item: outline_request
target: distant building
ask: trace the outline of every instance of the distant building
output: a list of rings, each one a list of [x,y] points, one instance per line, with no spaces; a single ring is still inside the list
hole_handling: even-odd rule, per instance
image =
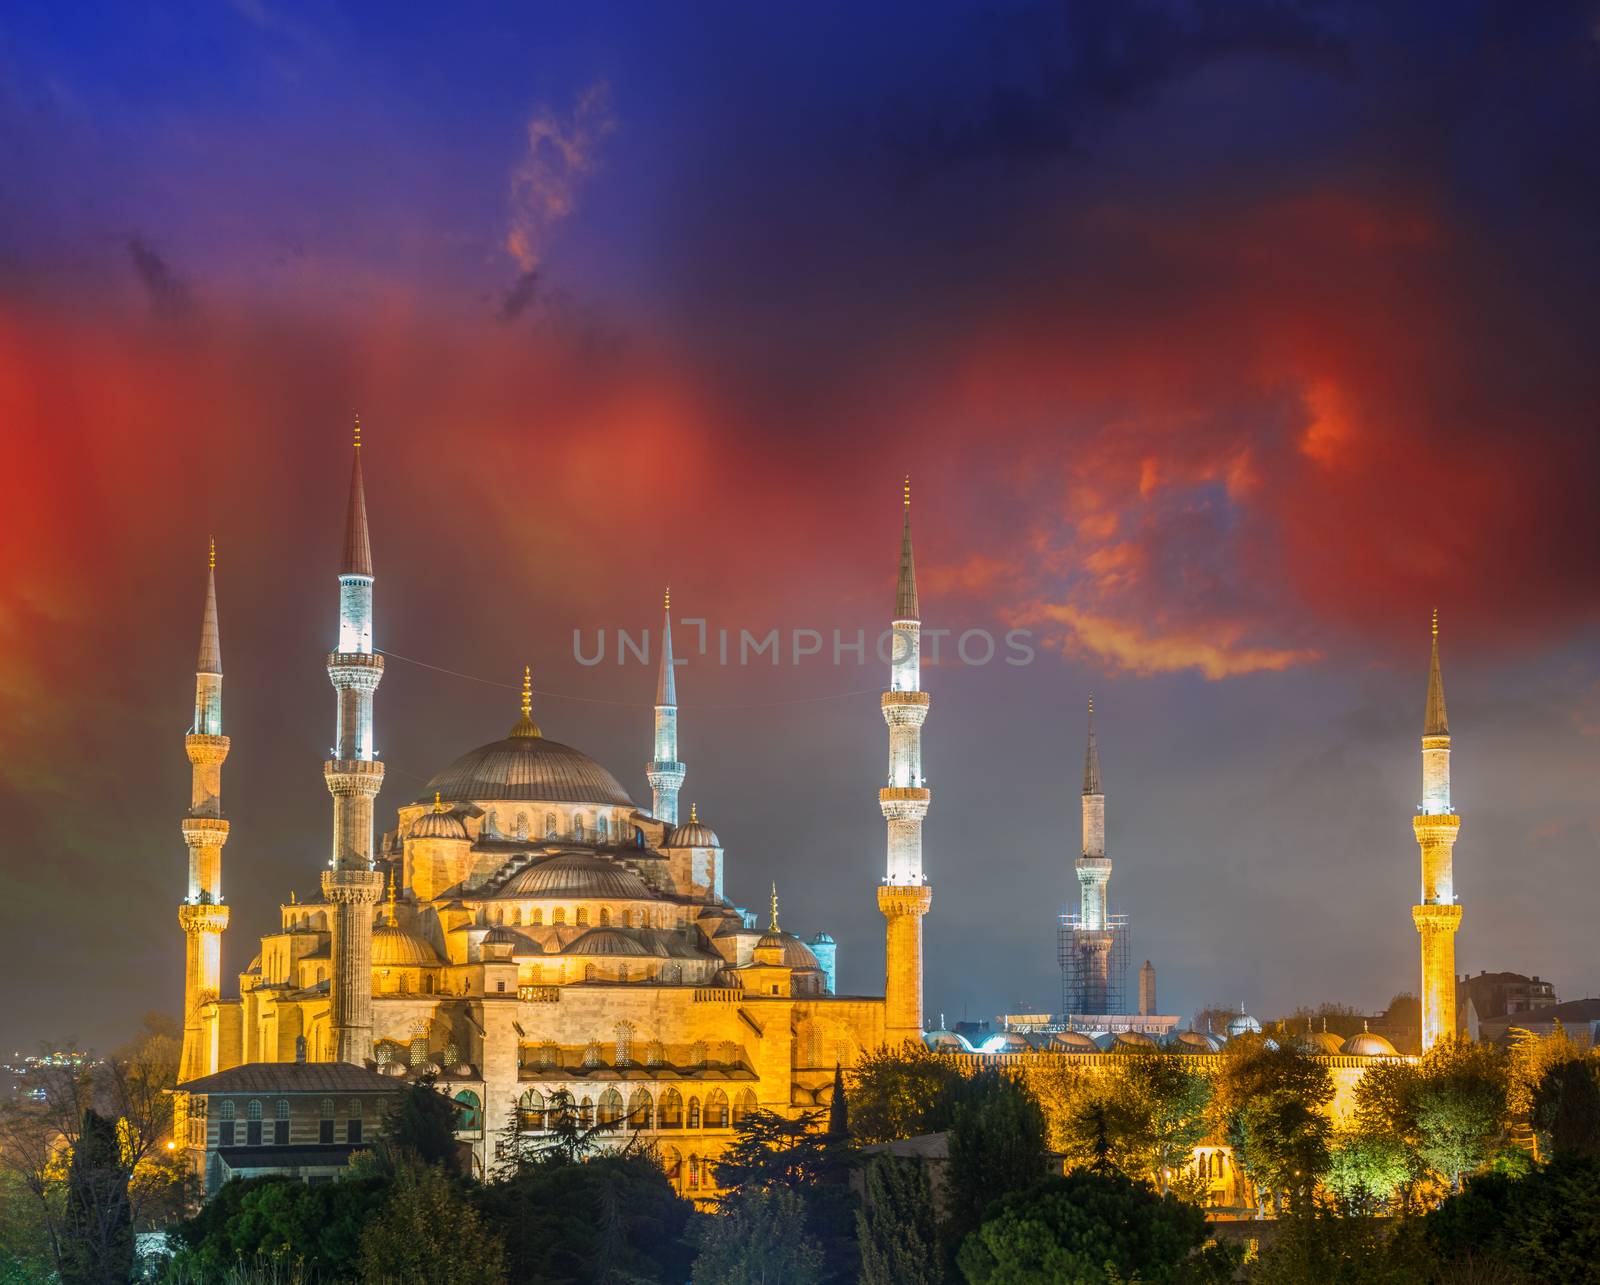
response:
[[[1480,1038],[1486,1042],[1509,1043],[1514,1029],[1526,1030],[1537,1036],[1553,1035],[1559,1026],[1573,1043],[1582,1048],[1600,1047],[1600,999],[1591,997],[1562,1003],[1550,1004],[1495,1018],[1480,1020]]]
[[[1553,984],[1536,976],[1530,977],[1510,972],[1481,972],[1475,976],[1461,977],[1458,982],[1458,997],[1461,1003],[1471,999],[1480,1021],[1507,1017],[1558,1004],[1559,1000]]]

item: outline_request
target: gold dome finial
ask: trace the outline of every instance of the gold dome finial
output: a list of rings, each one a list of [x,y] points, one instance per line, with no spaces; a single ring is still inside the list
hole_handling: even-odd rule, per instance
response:
[[[909,473],[904,477],[903,492],[903,498],[904,506],[909,509],[911,498],[911,485]]]
[[[1432,613],[1432,619],[1431,628],[1432,636],[1435,640],[1438,635],[1438,608],[1434,607]]]
[[[208,569],[214,571],[216,566],[216,548],[214,536],[211,536],[209,542]]]
[[[1092,717],[1095,711],[1094,700],[1092,693],[1088,694],[1088,714]]]
[[[779,922],[779,900],[775,882],[773,882],[771,890],[771,913],[770,932],[781,932]]]
[[[354,446],[358,451],[361,446],[361,423],[359,413],[354,416]]]
[[[693,802],[691,804],[691,810],[690,823],[698,823],[697,810],[697,803]]]
[[[442,802],[442,792],[436,789],[435,797],[434,812],[441,814],[449,810]]]
[[[396,900],[396,887],[394,870],[390,869],[388,880],[387,903],[390,909],[392,920],[393,910]]]
[[[670,611],[671,601],[670,583],[665,587],[664,600],[664,610]]]
[[[525,664],[520,703],[520,719],[509,734],[513,737],[538,737],[542,735],[541,729],[534,721],[531,714],[532,702],[531,667]]]

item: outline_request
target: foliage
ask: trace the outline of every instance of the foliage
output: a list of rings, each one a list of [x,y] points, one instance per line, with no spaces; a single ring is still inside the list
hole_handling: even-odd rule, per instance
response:
[[[508,1113],[507,1124],[497,1132],[495,1177],[511,1177],[542,1165],[568,1166],[581,1163],[605,1149],[607,1136],[622,1128],[622,1120],[584,1123],[579,1107],[570,1091],[563,1089],[555,1092],[550,1099],[546,1133],[541,1136],[524,1129],[520,1110],[514,1105]],[[635,1142],[631,1137],[622,1150],[631,1150]]]
[[[882,1048],[866,1054],[850,1074],[850,1132],[859,1142],[878,1143],[945,1131],[951,1127],[965,1078],[953,1061],[909,1041],[899,1049]]]
[[[89,1108],[85,1112],[81,1130],[72,1152],[61,1235],[60,1276],[65,1285],[95,1285],[125,1281],[132,1271],[133,1255],[132,1214],[128,1196],[128,1170],[123,1166],[116,1122]]]
[[[288,1176],[273,1175],[227,1182],[195,1216],[172,1230],[181,1247],[168,1271],[168,1279],[217,1280],[239,1263],[259,1260],[296,1262],[312,1273],[336,1279],[355,1267],[362,1229],[383,1207],[391,1185],[383,1178],[348,1179],[312,1187]]]
[[[1009,1194],[1033,1187],[1045,1173],[1046,1147],[1044,1118],[1040,1106],[1024,1082],[1004,1071],[989,1069],[975,1073],[964,1089],[949,1137],[949,1159],[946,1187],[946,1234],[952,1249],[981,1224],[988,1204]]]
[[[1600,1160],[1577,1158],[1556,1160],[1519,1179],[1493,1172],[1476,1175],[1425,1220],[1425,1237],[1443,1277],[1470,1264],[1480,1270],[1498,1268],[1501,1279],[1531,1282],[1576,1282],[1600,1280]]]
[[[1334,1093],[1327,1069],[1291,1045],[1275,1047],[1261,1038],[1240,1037],[1228,1042],[1214,1087],[1213,1115],[1236,1158],[1258,1190],[1258,1203],[1269,1199],[1276,1210],[1286,1199],[1291,1208],[1307,1206],[1319,1176],[1326,1170],[1332,1126],[1325,1110]]]
[[[1151,1054],[1119,1059],[1115,1073],[1081,1078],[1078,1098],[1069,1104],[1064,1116],[1051,1120],[1050,1139],[1074,1166],[1091,1166],[1103,1160],[1130,1177],[1152,1179],[1161,1191],[1167,1191],[1172,1174],[1188,1166],[1195,1146],[1206,1137],[1211,1127],[1206,1115],[1213,1095],[1209,1078],[1170,1056]]]
[[[864,1176],[865,1199],[856,1214],[861,1264],[860,1285],[938,1285],[945,1280],[940,1249],[937,1222],[926,1166],[918,1159],[879,1155],[867,1165]]]
[[[1410,1237],[1391,1235],[1389,1223],[1364,1216],[1350,1216],[1322,1204],[1312,1204],[1280,1220],[1277,1237],[1248,1268],[1245,1278],[1254,1285],[1307,1285],[1409,1285],[1427,1279],[1426,1258]]]
[[[1482,1166],[1506,1132],[1507,1122],[1508,1074],[1503,1056],[1494,1046],[1447,1038],[1434,1046],[1423,1058],[1413,1096],[1419,1155],[1457,1191],[1463,1176]]]
[[[582,1285],[610,1285],[615,1282],[681,1282],[687,1278],[692,1255],[686,1236],[693,1205],[677,1195],[655,1156],[632,1150],[594,1156],[573,1165],[547,1159],[473,1189],[473,1201],[490,1227],[504,1238],[507,1274],[512,1281],[559,1281]]]
[[[456,1109],[451,1100],[437,1089],[430,1075],[408,1084],[396,1095],[385,1113],[378,1150],[386,1157],[391,1172],[399,1172],[410,1159],[429,1166],[440,1165],[451,1175],[465,1176],[460,1147],[455,1137]]]
[[[834,1079],[829,1105],[827,1134],[834,1139],[844,1139],[850,1137],[849,1105],[843,1073],[841,1064],[836,1063]]]
[[[1037,1281],[1104,1282],[1136,1279],[1142,1282],[1227,1282],[1243,1257],[1239,1250],[1215,1245],[1201,1248],[1206,1240],[1205,1215],[1197,1208],[1156,1192],[1152,1185],[1116,1174],[1077,1170],[1063,1178],[1050,1178],[1026,1191],[1010,1194],[991,1209],[988,1219],[962,1243],[957,1262],[971,1285],[1020,1285]]]
[[[813,1285],[825,1268],[822,1245],[806,1230],[807,1216],[804,1201],[795,1191],[780,1186],[769,1190],[751,1189],[728,1201],[724,1213],[707,1219],[702,1226],[692,1277],[693,1285]]]
[[[506,1280],[504,1246],[500,1237],[486,1225],[478,1210],[467,1201],[442,1166],[403,1165],[387,1201],[365,1227],[360,1238],[359,1270],[361,1279],[404,1285],[495,1285]]]
[[[1338,1200],[1344,1213],[1366,1216],[1376,1214],[1393,1200],[1402,1187],[1412,1178],[1412,1157],[1404,1142],[1390,1133],[1353,1130],[1337,1135],[1330,1151],[1328,1169],[1324,1179],[1325,1184]]]
[[[18,1175],[0,1169],[0,1285],[24,1285],[49,1278],[55,1267],[51,1238],[46,1225],[45,1212]],[[59,1211],[55,1211],[55,1220],[59,1223]]]
[[[1553,1064],[1545,1071],[1532,1098],[1530,1115],[1532,1125],[1542,1144],[1553,1157],[1600,1158],[1600,1062],[1590,1056],[1573,1058]]]

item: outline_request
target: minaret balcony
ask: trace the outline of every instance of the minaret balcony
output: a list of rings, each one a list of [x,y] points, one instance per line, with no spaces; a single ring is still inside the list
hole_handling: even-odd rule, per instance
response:
[[[188,758],[192,765],[197,767],[219,765],[227,758],[231,743],[228,736],[190,732],[185,738],[185,747]]]
[[[927,815],[931,801],[931,791],[925,788],[911,787],[886,787],[879,790],[880,809],[886,820],[921,820]]]
[[[226,843],[230,829],[230,822],[217,817],[191,816],[183,818],[181,824],[185,843],[191,847],[219,847]]]
[[[322,890],[327,901],[331,904],[374,904],[382,897],[384,877],[381,871],[358,868],[344,868],[324,871],[321,877]]]
[[[1453,813],[1421,813],[1413,818],[1413,829],[1419,844],[1436,844],[1440,843],[1453,844],[1456,840],[1461,821],[1459,814]]]
[[[348,759],[332,759],[324,763],[325,780],[331,794],[337,797],[361,796],[372,797],[379,792],[384,778],[385,766],[380,760]]]
[[[334,688],[375,691],[380,684],[384,668],[384,657],[378,653],[344,652],[335,651],[327,655],[327,672]]]
[[[230,908],[224,905],[208,903],[182,903],[179,907],[179,918],[182,929],[186,934],[207,933],[221,933],[228,925],[230,917]]]
[[[886,723],[890,726],[905,726],[920,727],[927,717],[930,700],[929,693],[922,691],[887,691],[881,694],[881,707]]]

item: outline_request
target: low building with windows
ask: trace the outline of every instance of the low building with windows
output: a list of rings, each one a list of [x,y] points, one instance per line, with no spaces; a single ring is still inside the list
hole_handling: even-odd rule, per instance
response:
[[[176,1092],[176,1116],[182,1123],[178,1144],[184,1147],[208,1197],[230,1178],[283,1174],[314,1183],[333,1180],[346,1166],[352,1154],[372,1142],[398,1089],[394,1079],[348,1063],[249,1063],[184,1083]]]

